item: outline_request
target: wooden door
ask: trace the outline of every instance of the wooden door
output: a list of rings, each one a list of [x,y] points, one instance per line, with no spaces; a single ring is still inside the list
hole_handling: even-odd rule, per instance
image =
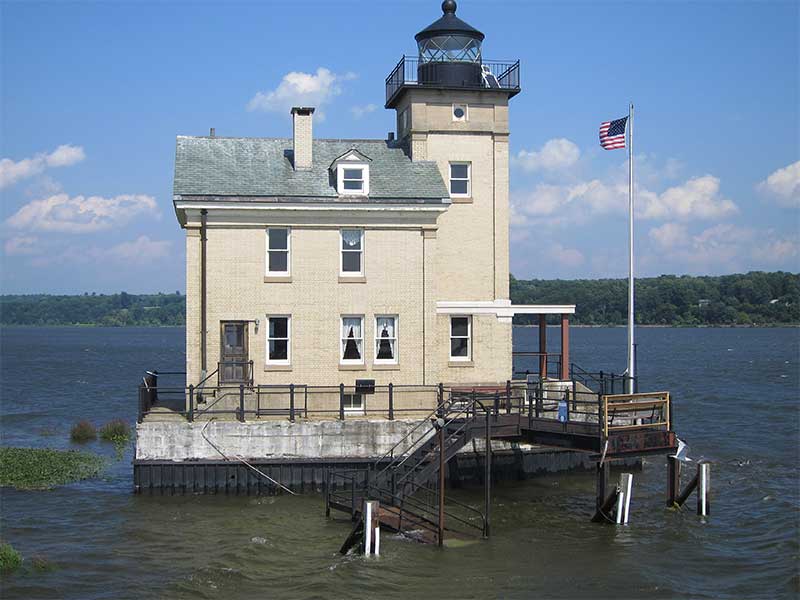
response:
[[[219,369],[220,381],[226,383],[248,383],[249,366],[248,359],[247,322],[241,321],[226,321],[221,323],[221,352]]]

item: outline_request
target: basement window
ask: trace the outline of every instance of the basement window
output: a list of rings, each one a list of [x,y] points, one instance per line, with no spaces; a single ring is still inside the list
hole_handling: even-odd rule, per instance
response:
[[[364,196],[369,194],[369,167],[365,164],[354,164],[345,162],[337,166],[337,187],[339,195],[355,195]]]
[[[361,394],[352,394],[343,394],[343,407],[345,412],[350,413],[364,414],[364,396]]]

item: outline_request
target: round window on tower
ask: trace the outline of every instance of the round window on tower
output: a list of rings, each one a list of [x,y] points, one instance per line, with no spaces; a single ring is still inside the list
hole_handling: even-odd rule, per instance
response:
[[[452,113],[453,117],[453,121],[466,121],[468,117],[468,108],[466,104],[454,104]]]

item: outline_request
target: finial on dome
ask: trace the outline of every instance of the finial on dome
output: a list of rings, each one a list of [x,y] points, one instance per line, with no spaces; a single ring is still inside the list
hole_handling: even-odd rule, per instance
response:
[[[442,10],[444,14],[455,14],[457,8],[457,4],[455,0],[444,0],[442,3]]]

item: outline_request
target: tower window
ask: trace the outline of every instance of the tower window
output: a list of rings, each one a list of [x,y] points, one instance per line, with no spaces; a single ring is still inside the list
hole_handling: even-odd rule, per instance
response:
[[[468,120],[468,105],[464,104],[454,104],[452,113],[453,117],[453,121],[458,122],[464,122]]]
[[[452,316],[450,320],[450,360],[455,361],[469,361],[471,356],[472,321],[470,316]]]
[[[466,162],[453,162],[449,164],[450,174],[450,193],[451,197],[471,197],[471,164]]]

